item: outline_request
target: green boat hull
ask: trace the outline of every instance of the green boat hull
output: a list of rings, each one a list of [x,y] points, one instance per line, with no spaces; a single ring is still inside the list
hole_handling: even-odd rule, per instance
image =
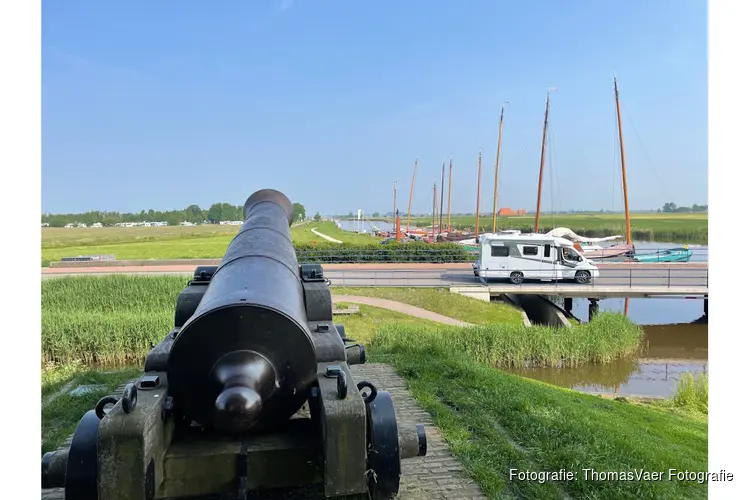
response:
[[[693,254],[692,250],[685,248],[679,248],[677,249],[661,250],[650,254],[636,255],[633,259],[634,261],[644,263],[659,263],[682,262],[688,262]]]

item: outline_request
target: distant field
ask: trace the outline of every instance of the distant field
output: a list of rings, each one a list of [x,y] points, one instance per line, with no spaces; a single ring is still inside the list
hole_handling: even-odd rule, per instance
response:
[[[52,261],[58,261],[62,258],[82,255],[113,254],[118,260],[143,259],[221,258],[229,243],[239,230],[239,226],[204,225],[192,227],[173,226],[124,228],[42,228],[42,264]],[[292,227],[292,236],[295,243],[326,242],[310,230],[314,228],[321,233],[344,242],[373,242],[379,240],[370,236],[357,234],[338,229],[332,221],[331,222],[307,223]]]
[[[706,243],[708,238],[708,215],[704,213],[670,214],[649,213],[631,215],[631,229],[634,239],[639,239],[680,243]],[[540,229],[545,231],[558,227],[567,227],[579,234],[594,237],[625,233],[625,225],[624,214],[593,214],[570,214],[555,216],[543,214],[540,218]],[[498,229],[511,229],[532,230],[534,225],[534,215],[530,216],[497,217]],[[451,226],[457,229],[474,229],[476,216],[458,215],[451,217]],[[479,222],[480,230],[492,230],[492,216],[482,216]],[[429,226],[432,221],[431,217],[412,218],[413,223]],[[445,215],[442,222],[447,222]]]
[[[239,226],[204,225],[192,227],[175,226],[123,228],[42,228],[42,264],[66,257],[97,254],[113,254],[118,260],[141,259],[165,259],[218,258],[223,255],[230,241],[239,230]],[[636,214],[631,217],[633,239],[677,243],[706,243],[708,239],[708,218],[706,214]],[[624,235],[625,229],[623,214],[575,214],[577,215],[543,216],[540,221],[540,229],[546,231],[556,227],[567,227],[584,236]],[[333,222],[305,223],[292,227],[292,236],[295,243],[326,242],[310,230],[316,228],[321,233],[341,241],[351,243],[370,243],[380,241],[376,238],[338,229]],[[517,217],[498,217],[498,229],[533,230],[534,216]],[[474,230],[474,216],[458,215],[451,217],[451,226],[457,229]],[[492,217],[480,217],[480,231],[492,230]],[[412,223],[421,226],[429,226],[432,218],[415,216]]]

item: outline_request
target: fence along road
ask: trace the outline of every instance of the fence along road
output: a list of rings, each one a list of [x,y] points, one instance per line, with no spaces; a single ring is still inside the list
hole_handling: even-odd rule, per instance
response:
[[[470,264],[323,264],[325,274],[333,286],[368,287],[489,287],[490,293],[514,293],[557,294],[582,297],[645,297],[653,295],[708,295],[708,264],[698,262],[679,264],[611,263],[599,263],[600,276],[590,284],[584,285],[562,281],[556,282],[543,282],[527,280],[519,286],[501,281],[482,282],[474,275]],[[42,270],[42,279],[75,275],[105,275],[110,274],[191,276],[196,265],[176,265],[146,266],[110,266],[104,267],[46,268]]]

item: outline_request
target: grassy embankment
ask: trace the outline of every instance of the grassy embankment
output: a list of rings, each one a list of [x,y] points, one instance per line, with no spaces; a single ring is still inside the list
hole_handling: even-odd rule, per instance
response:
[[[239,230],[239,226],[204,225],[192,227],[173,226],[121,228],[42,228],[42,265],[46,266],[51,261],[58,261],[63,257],[71,257],[81,255],[115,255],[118,260],[155,259],[221,258],[225,252],[229,243]],[[312,232],[312,229],[345,243],[371,243],[379,241],[371,236],[363,235],[338,229],[333,222],[305,223],[291,227],[292,238],[295,243],[329,242]]]
[[[450,447],[472,477],[479,483],[490,498],[523,498],[550,499],[569,498],[706,498],[707,487],[694,482],[666,481],[666,473],[670,468],[693,471],[707,470],[707,414],[680,409],[668,404],[642,404],[624,401],[614,401],[551,386],[506,373],[476,359],[435,338],[432,332],[403,332],[375,337],[375,349],[381,359],[393,364],[408,383],[414,397],[435,419]],[[598,471],[665,471],[664,481],[605,481],[585,480],[584,468],[592,468]],[[510,468],[535,471],[555,471],[563,468],[576,474],[576,480],[556,482],[509,481]]]
[[[579,470],[585,466],[602,470],[626,470],[630,468],[705,470],[707,455],[706,415],[688,410],[696,405],[684,404],[687,409],[606,400],[531,381],[494,369],[494,365],[579,363],[594,359],[604,361],[637,349],[641,331],[622,317],[602,314],[596,323],[563,331],[538,328],[522,329],[517,323],[492,323],[512,314],[497,314],[497,306],[458,296],[448,296],[466,304],[448,305],[440,292],[416,290],[407,295],[389,295],[390,290],[368,291],[373,295],[404,301],[447,315],[469,314],[477,326],[464,329],[447,327],[361,304],[359,314],[337,317],[351,335],[368,345],[369,360],[391,362],[408,381],[415,398],[433,415],[451,447],[469,473],[493,499],[504,493],[523,498],[560,498],[560,488],[570,496],[594,498],[660,498],[705,496],[705,487],[688,483],[629,483],[582,481],[557,485],[508,481],[508,467],[535,470]],[[43,284],[43,354],[47,359],[101,361],[139,360],[170,328],[175,297],[186,281],[180,278],[150,278],[117,276],[104,278],[83,277],[49,281]],[[55,448],[74,428],[80,417],[106,390],[77,399],[63,394],[44,406],[43,450]],[[108,374],[81,371],[86,366],[66,364],[45,372],[42,396],[48,398],[66,384],[104,383],[108,390],[138,373],[132,369]],[[682,401],[701,400],[689,391],[683,390]],[[334,293],[361,294],[359,290],[334,288]],[[461,313],[470,304],[478,309]]]
[[[658,241],[676,243],[708,243],[708,214],[702,213],[668,214],[651,213],[647,214],[631,214],[631,232],[635,241]],[[540,230],[547,231],[557,227],[566,227],[583,236],[598,237],[625,233],[625,225],[624,214],[593,214],[570,214],[555,216],[545,214],[540,217]],[[499,229],[518,229],[532,232],[534,225],[534,215],[530,216],[504,216],[497,219]],[[475,226],[475,215],[457,215],[451,217],[451,226],[460,230],[464,229],[473,230]],[[492,215],[479,217],[480,231],[489,231],[492,227]],[[430,217],[411,218],[416,224],[429,226],[432,222]]]

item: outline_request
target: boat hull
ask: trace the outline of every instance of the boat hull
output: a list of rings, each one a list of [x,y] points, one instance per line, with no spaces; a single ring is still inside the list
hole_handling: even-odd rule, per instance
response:
[[[688,249],[669,249],[671,250],[660,251],[653,253],[636,256],[632,259],[637,262],[646,263],[663,263],[684,262],[688,262],[692,256],[693,252]]]
[[[584,250],[582,255],[591,260],[603,260],[628,257],[634,255],[635,249],[633,245],[622,244],[624,245],[617,245],[600,249],[592,250]]]

